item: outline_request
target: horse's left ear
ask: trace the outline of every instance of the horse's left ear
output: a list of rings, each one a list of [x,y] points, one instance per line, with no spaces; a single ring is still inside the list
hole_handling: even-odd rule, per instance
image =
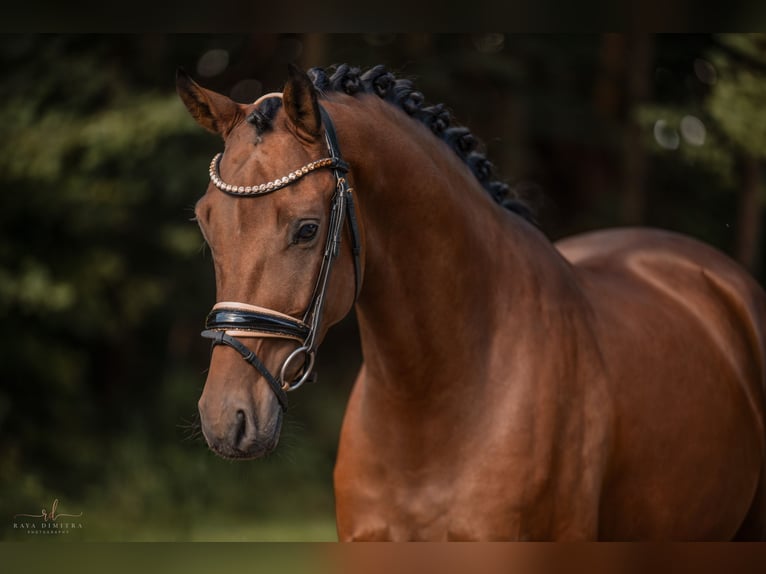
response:
[[[317,93],[311,80],[305,72],[293,64],[288,64],[289,77],[283,91],[283,106],[290,121],[301,134],[311,139],[315,139],[321,135],[321,119],[317,99]]]

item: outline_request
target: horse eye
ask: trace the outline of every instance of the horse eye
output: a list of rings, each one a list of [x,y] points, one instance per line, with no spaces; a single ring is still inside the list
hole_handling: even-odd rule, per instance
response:
[[[311,241],[316,235],[319,227],[317,223],[304,223],[299,229],[295,235],[295,243],[306,242]]]

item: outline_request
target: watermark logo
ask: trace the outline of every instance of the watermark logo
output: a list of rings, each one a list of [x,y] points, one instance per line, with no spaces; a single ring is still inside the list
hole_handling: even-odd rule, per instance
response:
[[[63,535],[83,529],[83,512],[76,513],[78,514],[58,512],[59,499],[54,499],[50,509],[43,508],[39,514],[32,514],[20,513],[13,516],[13,529],[19,531],[32,535],[43,535],[47,534],[56,535]]]

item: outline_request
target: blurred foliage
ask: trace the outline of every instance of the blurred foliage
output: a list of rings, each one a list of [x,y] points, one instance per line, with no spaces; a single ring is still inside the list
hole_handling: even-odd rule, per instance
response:
[[[687,217],[684,230],[708,241],[735,255],[749,250],[756,253],[756,260],[743,260],[760,277],[762,267],[757,246],[746,246],[743,242],[761,242],[760,213],[765,196],[762,159],[766,158],[766,119],[761,109],[766,95],[766,34],[720,34],[705,38],[705,42],[686,61],[684,91],[663,90],[651,100],[632,110],[636,120],[643,128],[646,147],[653,154],[657,167],[651,175],[658,189],[677,184],[681,189],[693,185],[695,204],[719,217]],[[758,211],[755,217],[758,227],[744,240],[740,229],[746,211]],[[747,182],[743,166],[745,161],[761,162],[759,181]],[[757,185],[751,203],[743,200],[747,185]],[[671,201],[657,201],[654,208],[667,208]],[[668,75],[667,69],[660,67],[657,76]],[[660,216],[658,220],[662,226],[666,221]]]
[[[3,367],[0,407],[0,512],[5,517],[39,508],[57,498],[70,509],[77,507],[85,512],[87,538],[142,539],[151,531],[159,538],[193,536],[189,529],[201,519],[257,520],[277,513],[324,517],[332,532],[331,470],[339,408],[324,410],[337,416],[315,443],[291,442],[291,424],[309,424],[298,414],[288,422],[283,447],[273,459],[257,465],[232,465],[208,454],[195,428],[197,400],[204,380],[208,345],[197,337],[202,317],[214,299],[212,267],[196,225],[190,221],[193,205],[207,185],[205,166],[220,143],[193,123],[174,91],[174,66],[185,61],[184,49],[202,53],[210,38],[188,37],[181,48],[167,45],[164,59],[135,61],[152,37],[4,36],[0,49],[5,78],[0,88],[0,165],[4,189],[0,211],[0,308],[5,336],[0,355]],[[277,486],[295,490],[291,497],[264,495]],[[146,66],[162,69],[162,83],[156,84]],[[307,417],[322,424],[322,412]]]
[[[702,94],[694,98],[685,98],[680,102],[659,99],[635,110],[637,119],[646,129],[646,144],[655,151],[662,153],[663,147],[657,140],[666,140],[665,149],[678,149],[682,158],[693,168],[707,172],[709,176],[718,178],[720,185],[734,192],[739,180],[736,170],[737,159],[743,152],[762,158],[766,157],[766,116],[762,113],[763,103],[766,99],[766,35],[726,35],[719,36],[701,56],[708,59],[695,59],[697,77],[689,80],[707,85]],[[699,118],[702,127],[699,141],[683,133],[683,121],[691,117]],[[665,135],[653,135],[651,127],[658,117],[664,122]]]
[[[738,35],[727,34],[719,36],[720,48],[712,52],[711,62],[717,71],[719,79],[715,84],[707,104],[707,109],[726,137],[740,149],[762,158],[766,158],[766,116],[763,112],[763,105],[766,100],[766,34],[752,34]]]
[[[620,223],[619,206],[625,181],[623,136],[635,121],[647,159],[643,176],[648,206],[642,221],[696,235],[731,253],[741,155],[766,156],[766,126],[760,108],[766,94],[763,36],[663,36],[652,39],[650,94],[634,103],[624,93],[634,71],[602,36],[394,35],[344,35],[146,36],[5,36],[0,39],[0,182],[0,310],[4,343],[0,349],[0,516],[35,511],[58,497],[62,512],[83,512],[86,528],[78,537],[102,540],[201,539],[333,539],[332,469],[342,413],[360,358],[353,315],[332,330],[319,355],[320,382],[295,395],[277,453],[262,462],[224,462],[207,451],[196,424],[196,404],[204,381],[209,345],[197,335],[215,296],[211,258],[191,217],[194,203],[207,186],[207,164],[222,142],[195,125],[174,93],[174,67],[184,65],[205,85],[243,101],[282,87],[288,60],[306,67],[344,61],[364,67],[384,62],[394,73],[413,78],[430,103],[442,101],[481,138],[500,175],[541,204],[543,225],[551,237]],[[210,50],[223,50],[229,56],[219,70],[196,66]],[[30,539],[9,529],[10,518],[0,524],[0,538]],[[613,99],[595,97],[601,83],[617,94]]]

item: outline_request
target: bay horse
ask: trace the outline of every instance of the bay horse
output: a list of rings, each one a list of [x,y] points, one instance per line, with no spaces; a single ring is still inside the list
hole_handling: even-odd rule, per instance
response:
[[[202,431],[211,449],[225,458],[257,458],[276,448],[289,392],[312,378],[314,353],[328,330],[355,306],[364,358],[343,418],[334,477],[339,540],[714,540],[763,538],[766,533],[764,292],[748,273],[722,253],[694,239],[666,231],[635,228],[591,232],[553,244],[532,221],[526,205],[493,176],[493,169],[468,130],[456,124],[442,105],[428,106],[410,80],[396,78],[379,65],[363,72],[344,64],[331,70],[290,68],[284,90],[244,105],[200,86],[182,71],[177,75],[177,91],[197,123],[224,138],[225,150],[210,163],[210,184],[194,211],[214,261],[217,299],[202,335],[213,340],[210,368],[199,403]]]

